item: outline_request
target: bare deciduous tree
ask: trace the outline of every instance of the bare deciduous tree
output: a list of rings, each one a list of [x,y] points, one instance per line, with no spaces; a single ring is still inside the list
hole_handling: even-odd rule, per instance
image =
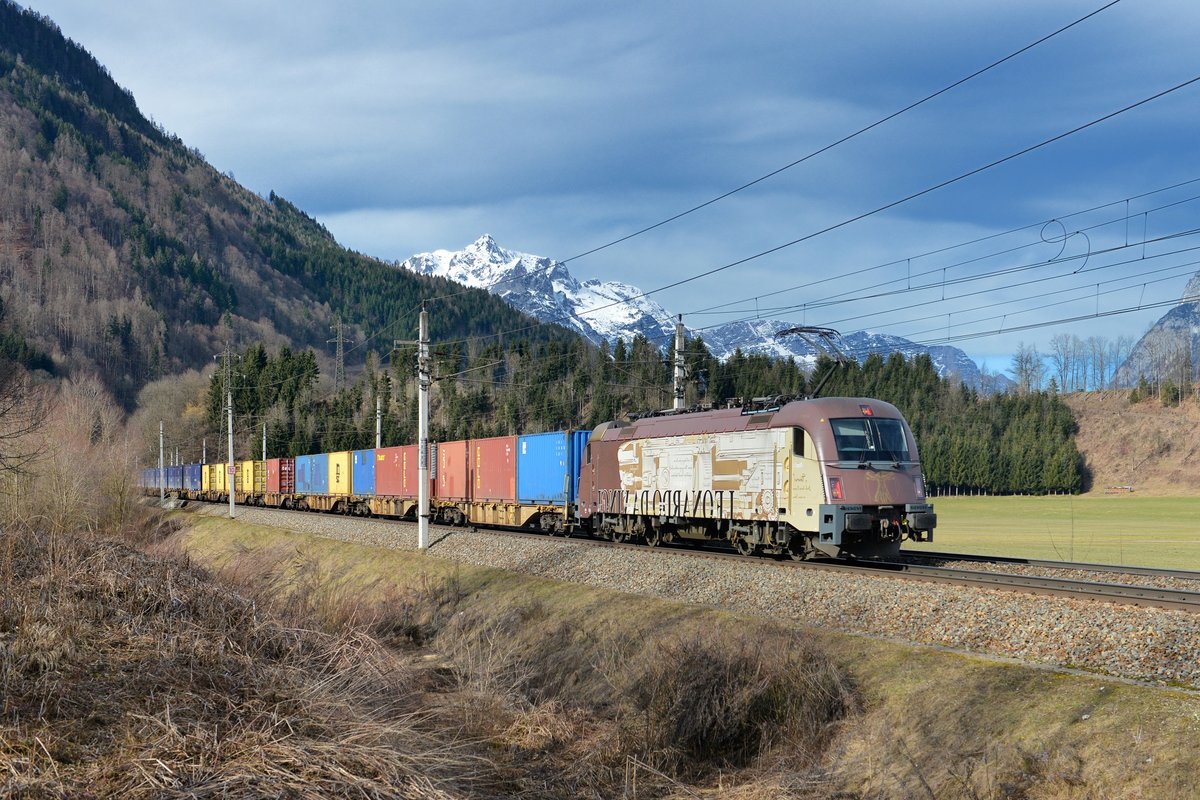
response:
[[[1042,355],[1037,351],[1036,346],[1019,342],[1017,352],[1013,357],[1009,371],[1017,385],[1017,391],[1023,394],[1041,389],[1045,369]]]
[[[45,421],[49,407],[49,397],[45,388],[34,383],[26,372],[16,364],[0,360],[0,473],[20,473],[41,451],[41,443],[35,434]]]

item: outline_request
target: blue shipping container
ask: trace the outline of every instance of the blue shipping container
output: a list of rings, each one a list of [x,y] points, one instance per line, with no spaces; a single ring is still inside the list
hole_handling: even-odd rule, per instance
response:
[[[169,490],[178,490],[182,488],[183,478],[183,466],[170,466],[166,468],[166,488]]]
[[[190,464],[184,466],[184,488],[189,491],[202,491],[202,475],[203,465],[199,464]]]
[[[570,478],[570,457],[568,443],[568,432],[559,432],[518,436],[517,445],[517,494],[519,502],[525,504],[550,504],[561,505],[567,502],[572,482]]]
[[[316,454],[296,457],[296,491],[300,494],[324,495],[329,493],[328,454]]]
[[[572,477],[571,485],[570,502],[574,503],[578,502],[578,488],[581,472],[585,461],[586,447],[591,435],[591,430],[579,430],[571,432],[571,462],[570,469]]]
[[[375,466],[375,449],[354,451],[352,461],[352,480],[353,494],[357,496],[374,496],[376,491]]]

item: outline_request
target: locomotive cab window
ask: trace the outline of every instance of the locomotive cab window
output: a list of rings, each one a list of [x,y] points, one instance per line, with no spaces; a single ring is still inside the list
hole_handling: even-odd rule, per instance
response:
[[[839,459],[863,461],[883,460],[901,462],[910,460],[904,429],[901,420],[872,417],[830,419]]]

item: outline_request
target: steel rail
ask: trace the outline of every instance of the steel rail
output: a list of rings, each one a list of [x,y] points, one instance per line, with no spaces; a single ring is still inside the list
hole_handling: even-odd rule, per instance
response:
[[[657,545],[652,548],[644,544],[620,543],[594,538],[578,538],[572,543],[645,552],[654,549],[697,558],[740,561],[745,563],[861,574],[874,574],[902,579],[967,586],[995,590],[1074,598],[1112,603],[1200,613],[1200,592],[1125,584],[1108,583],[941,567],[918,566],[904,563],[875,561],[840,562],[836,561],[794,561],[742,555],[735,553],[698,549],[692,546]],[[471,528],[479,532],[521,536],[545,540],[545,534],[514,530]],[[572,537],[554,537],[566,540]]]
[[[1069,570],[1175,578],[1200,581],[1200,571],[1183,570],[1138,566],[1131,566],[1085,562],[1072,562],[1005,556],[966,554],[911,550],[902,550],[899,554],[903,557],[926,558],[934,560],[977,562]]]
[[[866,561],[843,562],[830,560],[795,561],[697,548],[689,545],[662,544],[651,547],[645,544],[612,541],[593,537],[551,536],[545,533],[517,529],[479,528],[472,526],[437,525],[444,533],[432,542],[434,555],[439,541],[458,530],[547,541],[558,541],[587,546],[648,552],[658,550],[688,557],[716,560],[728,560],[767,567],[808,569],[973,587],[993,590],[1062,597],[1154,608],[1200,613],[1200,592],[1132,585],[1085,581],[941,567],[920,566],[898,562]],[[373,521],[393,522],[414,526],[412,521],[372,517]],[[263,506],[262,511],[286,511]],[[286,512],[308,514],[305,510]]]

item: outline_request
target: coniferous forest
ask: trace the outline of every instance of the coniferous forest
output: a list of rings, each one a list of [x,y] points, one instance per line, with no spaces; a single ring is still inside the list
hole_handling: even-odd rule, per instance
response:
[[[143,405],[144,390],[193,380],[229,345],[241,351],[232,373],[238,457],[260,457],[263,426],[272,456],[373,446],[377,398],[383,411],[383,442],[395,445],[415,440],[417,411],[414,348],[393,341],[416,338],[416,310],[430,303],[434,345],[433,439],[443,440],[580,427],[671,406],[671,354],[644,338],[596,348],[560,327],[536,325],[488,293],[414,275],[341,247],[319,223],[276,194],[257,197],[142,114],[131,96],[83,49],[43,16],[0,0],[0,250],[0,355],[30,370],[57,375],[94,374],[127,410]],[[981,397],[937,375],[928,359],[871,358],[836,375],[822,393],[879,397],[900,406],[917,434],[928,482],[934,490],[990,493],[1079,491],[1084,483],[1068,408],[1053,394],[1031,393]],[[722,405],[732,397],[800,396],[810,389],[809,377],[794,361],[737,353],[723,364],[711,356],[701,339],[687,344],[688,405]],[[224,370],[216,371],[205,398],[189,400],[180,441],[199,459],[202,441],[220,442]],[[329,387],[331,326],[344,324],[349,334],[351,382]]]
[[[1084,491],[1085,476],[1074,439],[1075,423],[1071,410],[1055,393],[980,395],[959,382],[939,377],[928,356],[907,360],[897,353],[886,360],[877,355],[839,368],[823,358],[812,371],[813,378],[835,369],[822,394],[873,397],[898,405],[915,431],[930,493],[1041,494]],[[602,422],[670,407],[673,353],[664,354],[640,336],[628,345],[620,341],[612,352],[581,342],[519,340],[506,346],[463,342],[433,348],[431,439],[435,441],[594,427]],[[284,350],[271,354],[257,344],[242,353],[233,376],[236,458],[260,458],[262,430],[266,425],[268,456],[278,456],[374,447],[377,397],[384,446],[413,443],[417,437],[417,389],[414,351],[396,350],[388,367],[372,354],[359,378],[337,392],[319,390],[319,369],[313,353]],[[721,406],[733,398],[804,396],[810,380],[794,361],[738,353],[724,363],[715,360],[699,338],[687,344],[688,404]],[[219,369],[210,379],[204,416],[213,441],[223,441],[225,375]]]

